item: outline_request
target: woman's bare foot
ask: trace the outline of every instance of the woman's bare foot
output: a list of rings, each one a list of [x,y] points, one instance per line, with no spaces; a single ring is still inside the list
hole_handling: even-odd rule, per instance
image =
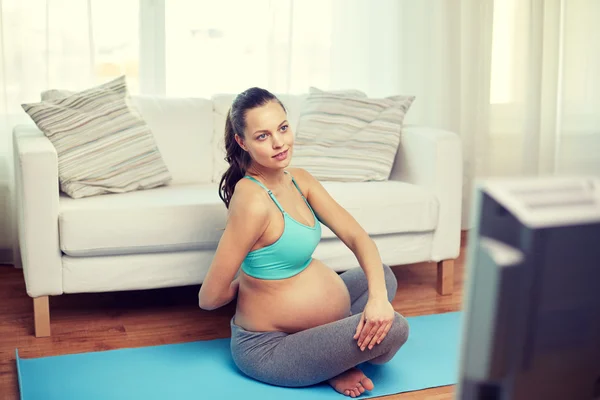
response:
[[[351,397],[358,397],[367,390],[372,390],[374,387],[373,382],[367,377],[366,377],[362,371],[356,368],[352,368],[329,380],[328,383],[338,392]]]

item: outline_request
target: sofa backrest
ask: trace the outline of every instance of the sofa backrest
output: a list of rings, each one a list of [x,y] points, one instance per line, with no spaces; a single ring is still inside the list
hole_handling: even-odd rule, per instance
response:
[[[157,145],[166,164],[173,177],[172,184],[199,183],[211,183],[214,162],[211,141],[213,133],[213,105],[210,99],[194,98],[174,98],[143,95],[145,96],[132,96],[132,103],[138,110],[153,132]]]
[[[225,160],[224,135],[225,120],[229,109],[235,97],[233,94],[216,94],[211,99],[195,98],[182,98],[155,96],[132,96],[133,105],[138,109],[153,132],[160,151],[173,177],[172,184],[201,183],[219,182],[228,165]],[[307,94],[293,95],[278,95],[278,97],[286,107],[291,128],[295,132],[297,128],[303,101],[307,98]]]

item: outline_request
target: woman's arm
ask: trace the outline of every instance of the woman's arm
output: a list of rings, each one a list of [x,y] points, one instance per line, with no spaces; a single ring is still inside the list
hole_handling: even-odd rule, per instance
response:
[[[239,278],[234,278],[245,257],[265,230],[268,224],[268,209],[265,205],[265,194],[258,186],[247,180],[242,180],[237,185],[229,207],[227,224],[220,240],[213,260],[199,291],[199,307],[210,311],[223,306],[235,299],[239,285]]]
[[[332,230],[341,241],[354,253],[368,280],[369,299],[381,298],[387,300],[387,292],[381,258],[376,245],[369,235],[351,215],[333,199],[319,181],[308,172],[299,168],[291,168],[290,170],[300,187],[307,193],[303,193],[322,223]]]
[[[355,333],[354,338],[363,352],[367,347],[371,349],[385,338],[393,322],[394,310],[388,298],[381,258],[378,250],[374,242],[367,233],[349,213],[332,198],[318,180],[304,170],[295,168],[292,173],[300,181],[299,186],[306,191],[305,196],[323,224],[333,231],[348,248],[352,250],[365,273],[368,283],[368,299]]]
[[[200,307],[206,310],[213,310],[219,308],[228,304],[233,300],[234,300],[238,292],[239,286],[239,277],[236,277],[230,284],[226,291],[222,295],[221,297],[216,299],[213,303],[202,303],[202,300],[200,300],[200,294],[199,297],[199,303]]]

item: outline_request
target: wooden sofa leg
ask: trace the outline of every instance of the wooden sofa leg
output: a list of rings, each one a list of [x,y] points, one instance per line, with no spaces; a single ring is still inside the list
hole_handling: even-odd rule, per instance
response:
[[[34,314],[35,336],[38,337],[48,337],[51,335],[50,326],[49,301],[49,296],[41,296],[33,299],[34,303]]]
[[[440,295],[447,295],[452,294],[454,287],[454,260],[445,260],[438,262],[437,269],[437,290]]]

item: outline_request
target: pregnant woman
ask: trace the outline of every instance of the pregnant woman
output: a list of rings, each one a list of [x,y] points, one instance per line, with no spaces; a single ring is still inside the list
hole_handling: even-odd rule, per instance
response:
[[[293,154],[294,137],[288,121],[285,107],[271,92],[258,88],[250,88],[236,97],[228,113],[225,129],[225,143],[229,168],[222,177],[219,187],[219,194],[228,209],[228,220],[209,270],[199,291],[199,306],[209,311],[225,305],[237,298],[236,312],[231,321],[231,350],[233,359],[238,368],[249,377],[273,385],[293,387],[307,386],[326,381],[337,391],[347,396],[357,397],[366,390],[372,390],[375,384],[355,366],[364,362],[379,364],[388,362],[407,340],[409,329],[406,320],[392,308],[391,301],[396,294],[397,282],[389,266],[383,265],[375,243],[349,213],[340,206],[311,174],[300,168],[287,168]],[[356,256],[360,266],[339,274],[311,256],[321,238],[321,223],[331,229]]]

